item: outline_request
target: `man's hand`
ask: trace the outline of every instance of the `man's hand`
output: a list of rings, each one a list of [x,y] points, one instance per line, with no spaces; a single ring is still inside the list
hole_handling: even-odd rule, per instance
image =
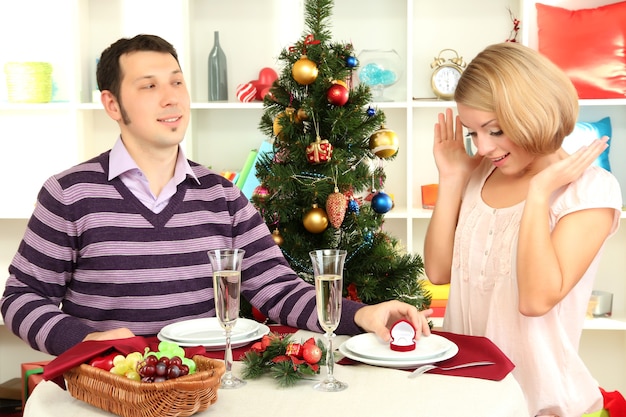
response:
[[[416,339],[423,335],[430,335],[430,329],[428,323],[428,318],[434,311],[430,309],[419,312],[415,306],[395,300],[393,300],[373,305],[364,306],[356,312],[354,320],[357,325],[368,332],[373,332],[384,341],[387,342],[391,340],[390,328],[399,320],[404,319],[410,322],[416,328]]]
[[[88,334],[82,341],[96,340],[100,341],[105,340],[111,340],[128,338],[136,336],[127,328],[120,328],[101,332],[96,332]]]

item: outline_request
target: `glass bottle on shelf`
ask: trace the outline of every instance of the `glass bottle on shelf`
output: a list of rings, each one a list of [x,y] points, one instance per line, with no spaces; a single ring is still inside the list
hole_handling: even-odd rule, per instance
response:
[[[219,101],[228,99],[227,82],[227,63],[225,54],[220,45],[219,40],[219,31],[214,31],[214,45],[209,55],[208,62],[208,78],[209,82],[208,89],[208,93],[209,101]]]

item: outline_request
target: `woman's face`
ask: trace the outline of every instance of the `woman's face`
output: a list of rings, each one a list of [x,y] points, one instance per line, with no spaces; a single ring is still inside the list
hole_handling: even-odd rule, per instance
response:
[[[499,169],[506,175],[517,175],[525,173],[534,161],[535,157],[511,141],[502,130],[496,117],[495,113],[487,112],[457,103],[457,109],[462,124],[466,127],[476,149],[478,154],[492,161],[492,164]]]

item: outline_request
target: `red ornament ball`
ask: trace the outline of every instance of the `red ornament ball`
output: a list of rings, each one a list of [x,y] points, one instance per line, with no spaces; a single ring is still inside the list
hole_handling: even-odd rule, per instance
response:
[[[255,204],[264,204],[267,199],[269,195],[269,190],[265,187],[261,185],[259,185],[253,190],[252,199]]]
[[[302,356],[305,361],[309,364],[313,365],[318,363],[322,356],[322,352],[321,348],[314,343],[311,343],[302,345]]]
[[[334,83],[327,92],[327,98],[329,103],[338,106],[342,106],[346,104],[349,98],[349,90],[343,85],[338,83]]]

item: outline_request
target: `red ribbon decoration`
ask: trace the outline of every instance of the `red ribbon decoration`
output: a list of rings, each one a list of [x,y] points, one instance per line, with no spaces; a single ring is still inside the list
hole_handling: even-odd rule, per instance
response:
[[[304,43],[305,47],[303,49],[303,54],[306,54],[306,45],[313,45],[320,44],[320,40],[316,40],[312,34],[310,34],[305,37]],[[290,53],[292,53],[296,51],[296,47],[291,45],[288,49]]]
[[[309,45],[320,44],[320,40],[316,40],[314,39],[314,35],[310,34],[311,35],[307,35],[304,42],[305,45]]]

